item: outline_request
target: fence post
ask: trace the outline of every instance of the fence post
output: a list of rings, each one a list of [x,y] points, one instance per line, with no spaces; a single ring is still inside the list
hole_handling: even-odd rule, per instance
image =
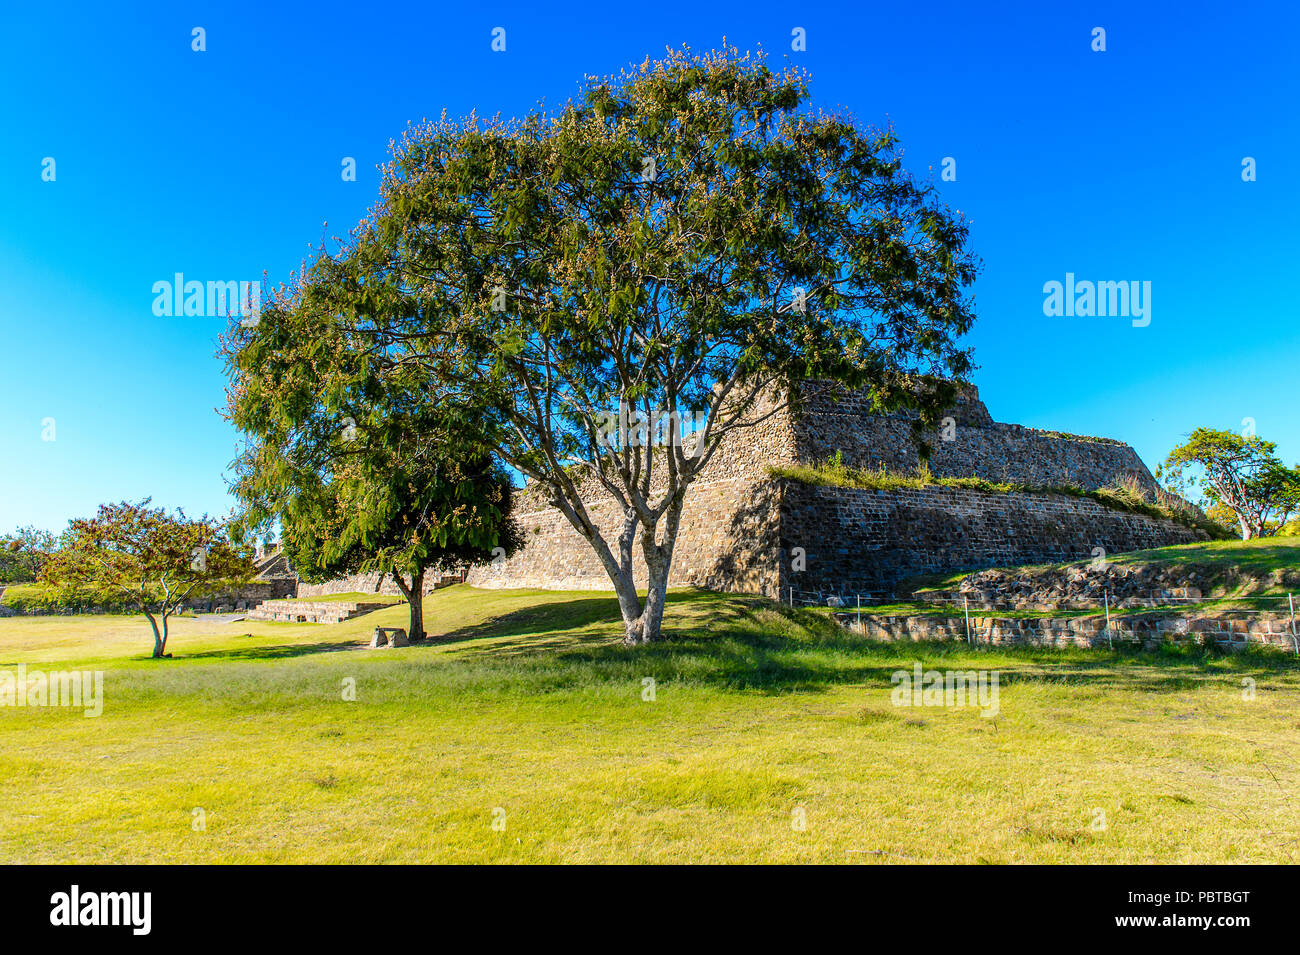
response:
[[[860,592],[857,596],[857,607],[856,624],[859,631],[861,631],[861,595]]]
[[[1297,638],[1293,593],[1289,593],[1288,595],[1293,643],[1295,647],[1297,655],[1300,655],[1300,639]]]
[[[968,596],[963,594],[965,623],[968,641],[968,645],[973,645],[969,616]]]
[[[1106,617],[1106,630],[1109,646],[1113,651],[1113,637],[1111,633],[1111,627],[1108,600],[1108,592],[1103,593]]]

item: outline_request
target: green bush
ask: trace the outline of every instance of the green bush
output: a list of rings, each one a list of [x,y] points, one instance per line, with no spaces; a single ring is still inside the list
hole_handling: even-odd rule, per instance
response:
[[[75,593],[63,592],[40,582],[9,585],[0,598],[0,603],[20,613],[44,613],[49,614],[94,612],[132,614],[140,612],[138,605],[115,588],[81,590]],[[145,600],[156,607],[163,595],[160,588],[146,588]],[[192,594],[195,600],[207,599],[208,592]],[[223,588],[217,585],[212,592],[221,593]]]
[[[115,592],[95,590],[69,595],[39,583],[10,585],[0,599],[0,603],[21,613],[83,613],[98,608],[110,613],[138,613],[138,608],[133,602],[129,602],[120,591]]]

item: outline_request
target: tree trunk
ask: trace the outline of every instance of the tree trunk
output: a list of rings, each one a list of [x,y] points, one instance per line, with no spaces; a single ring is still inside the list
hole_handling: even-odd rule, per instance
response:
[[[634,509],[627,509],[616,544],[618,551],[616,555],[595,527],[560,493],[551,500],[579,534],[591,544],[614,587],[625,629],[623,641],[626,645],[641,645],[659,640],[672,554],[679,526],[685,488],[683,486],[660,520],[664,526],[663,545],[655,542],[656,526],[641,525]],[[643,605],[636,588],[633,556],[638,528],[642,536],[642,550],[649,573],[647,597]]]
[[[161,631],[155,616],[151,613],[145,610],[145,614],[149,621],[154,635],[154,646],[152,656],[154,659],[163,658],[167,639],[167,623],[165,615],[163,618],[163,623]]]
[[[624,611],[625,634],[623,642],[628,645],[643,645],[662,639],[662,620],[666,602],[666,593],[675,543],[679,528],[682,506],[680,494],[667,508],[663,517],[663,543],[655,543],[655,527],[642,527],[642,548],[647,570],[647,593],[644,604],[640,604],[633,589],[634,602],[638,604],[638,613],[632,618]]]
[[[426,635],[423,626],[423,590],[422,586],[423,578],[423,573],[413,576],[411,593],[408,598],[409,612],[409,622],[408,639],[413,641],[424,640]]]
[[[1240,527],[1243,541],[1252,539],[1254,535],[1252,526],[1243,518],[1239,518]]]
[[[408,640],[413,641],[423,640],[426,636],[423,627],[423,587],[424,569],[411,576],[411,585],[407,585],[402,575],[398,573],[392,573],[393,578],[401,593],[407,601],[409,610]]]
[[[647,594],[643,605],[633,589],[634,600],[638,607],[636,614],[630,618],[625,611],[624,615],[625,633],[623,641],[628,646],[643,645],[662,639],[662,619],[665,606],[669,567],[667,561],[659,561],[657,566],[649,569]]]

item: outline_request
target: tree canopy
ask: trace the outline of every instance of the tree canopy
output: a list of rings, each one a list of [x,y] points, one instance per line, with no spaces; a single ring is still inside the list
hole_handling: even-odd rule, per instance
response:
[[[229,415],[250,437],[236,464],[235,493],[246,506],[239,523],[242,531],[278,524],[289,563],[305,581],[321,581],[363,571],[390,575],[410,605],[410,639],[423,638],[423,582],[427,570],[453,571],[514,552],[521,540],[511,519],[512,491],[510,476],[492,459],[480,408],[440,400],[418,387],[400,388],[358,374],[334,404],[318,401],[311,391],[315,378],[292,373],[300,353],[253,337],[228,357],[240,388],[232,390]],[[317,371],[333,361],[352,365],[358,356],[342,348],[316,362]]]
[[[154,634],[154,658],[165,656],[169,616],[189,597],[207,593],[222,587],[246,582],[256,574],[249,548],[231,541],[226,525],[209,518],[188,519],[182,510],[170,515],[164,508],[152,508],[148,498],[139,503],[102,504],[94,518],[72,519],[60,547],[42,567],[41,580],[72,596],[88,588],[113,590],[120,593],[148,618]]]
[[[482,421],[500,458],[526,476],[590,543],[615,587],[630,644],[657,638],[685,494],[725,439],[797,402],[813,381],[862,387],[880,410],[914,407],[921,427],[933,425],[972,364],[957,340],[974,322],[967,294],[979,263],[965,249],[967,225],[903,170],[894,131],[860,128],[850,117],[810,110],[806,75],[730,49],[699,56],[681,50],[612,77],[589,78],[581,98],[553,114],[538,111],[514,122],[444,119],[410,129],[384,171],[379,203],[336,252],[326,253],[278,295],[256,329],[232,329],[234,345],[253,337],[301,356],[293,371],[308,377],[325,407],[363,380],[383,380],[427,394],[474,396],[492,407]],[[599,527],[590,510],[592,491],[614,502],[622,516],[613,530]],[[314,361],[336,346],[358,356],[358,366]],[[637,594],[637,542],[649,593]]]
[[[1220,520],[1233,519],[1238,525],[1243,539],[1273,535],[1284,527],[1290,517],[1300,511],[1300,467],[1286,467],[1276,455],[1276,444],[1256,436],[1199,427],[1167,456],[1162,469],[1168,483],[1177,491],[1199,489],[1206,496],[1209,515]]]
[[[49,557],[58,548],[58,538],[50,532],[28,526],[19,528],[12,534],[0,535],[0,584],[28,582],[37,580],[40,572]]]

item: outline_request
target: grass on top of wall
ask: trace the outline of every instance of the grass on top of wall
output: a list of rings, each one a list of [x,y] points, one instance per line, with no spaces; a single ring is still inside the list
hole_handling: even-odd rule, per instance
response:
[[[995,481],[979,477],[937,477],[924,464],[910,472],[893,471],[883,465],[876,469],[851,467],[843,462],[842,452],[838,452],[823,462],[811,465],[775,466],[767,469],[773,477],[797,481],[808,485],[876,490],[920,489],[931,486],[962,488],[991,493],[1054,494],[1091,500],[1111,509],[1175,521],[1190,528],[1202,530],[1215,539],[1229,539],[1231,532],[1209,520],[1199,511],[1180,499],[1161,491],[1154,497],[1135,478],[1123,477],[1104,488],[1090,489],[1068,483],[1039,485],[1020,482]]]

